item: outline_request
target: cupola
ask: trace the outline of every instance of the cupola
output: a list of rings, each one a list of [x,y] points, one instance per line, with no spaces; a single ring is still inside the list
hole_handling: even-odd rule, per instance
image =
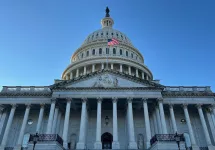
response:
[[[114,23],[113,19],[111,18],[109,13],[110,11],[108,7],[106,7],[106,13],[105,18],[104,18],[101,20],[102,28],[108,28],[106,27],[112,28],[112,27]]]

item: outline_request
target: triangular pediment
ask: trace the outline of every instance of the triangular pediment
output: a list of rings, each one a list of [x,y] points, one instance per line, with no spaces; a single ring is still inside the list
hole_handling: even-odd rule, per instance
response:
[[[89,88],[98,87],[105,88],[132,87],[162,87],[162,85],[146,80],[141,79],[136,77],[131,76],[123,73],[117,72],[110,70],[102,70],[104,71],[95,72],[87,75],[72,79],[73,80],[68,80],[57,83],[53,85],[52,86],[53,89],[58,88],[80,88],[78,87]]]

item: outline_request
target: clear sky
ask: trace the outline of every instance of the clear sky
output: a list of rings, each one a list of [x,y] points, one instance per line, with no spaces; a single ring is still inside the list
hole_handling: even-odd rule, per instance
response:
[[[89,34],[94,31],[101,28],[100,21],[105,15],[105,7],[109,5],[111,17],[115,20],[114,28],[119,30],[126,34],[131,40],[136,48],[141,51],[145,59],[145,63],[151,70],[155,79],[161,80],[161,84],[168,85],[212,86],[213,91],[215,91],[215,0],[200,1],[196,0],[112,0],[66,0],[62,1],[48,0],[27,1],[29,0],[17,1],[8,0],[6,1],[0,1],[0,85],[52,85],[55,79],[60,79],[62,73],[68,64],[71,56]]]

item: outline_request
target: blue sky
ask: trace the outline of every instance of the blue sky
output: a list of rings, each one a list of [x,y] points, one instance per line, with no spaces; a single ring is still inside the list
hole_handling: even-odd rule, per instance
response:
[[[89,33],[101,28],[100,21],[105,15],[104,11],[106,6],[109,6],[111,16],[115,22],[114,28],[119,30],[126,34],[131,40],[136,48],[141,51],[145,59],[145,63],[152,71],[155,79],[159,79],[163,85],[185,85],[202,86],[207,85],[212,86],[213,91],[215,91],[215,18],[215,1],[181,0],[125,0],[96,0],[86,1],[88,0],[68,1],[43,0],[31,1],[26,0],[20,1],[0,1],[0,85],[52,85],[55,79],[60,79],[61,75],[63,71],[69,63],[69,60],[74,51],[80,46]]]

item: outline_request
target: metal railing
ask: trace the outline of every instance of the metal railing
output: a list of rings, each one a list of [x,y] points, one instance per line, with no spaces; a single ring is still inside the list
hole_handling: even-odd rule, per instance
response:
[[[150,143],[152,146],[155,142],[160,141],[175,141],[175,134],[157,134],[155,135],[151,138]],[[180,141],[185,141],[183,134],[178,134],[180,137]]]
[[[57,134],[38,134],[39,137],[38,142],[54,141],[55,141],[59,143],[59,144],[63,146],[63,141],[61,137]],[[30,137],[29,142],[33,141],[33,136],[35,135],[31,134]]]

